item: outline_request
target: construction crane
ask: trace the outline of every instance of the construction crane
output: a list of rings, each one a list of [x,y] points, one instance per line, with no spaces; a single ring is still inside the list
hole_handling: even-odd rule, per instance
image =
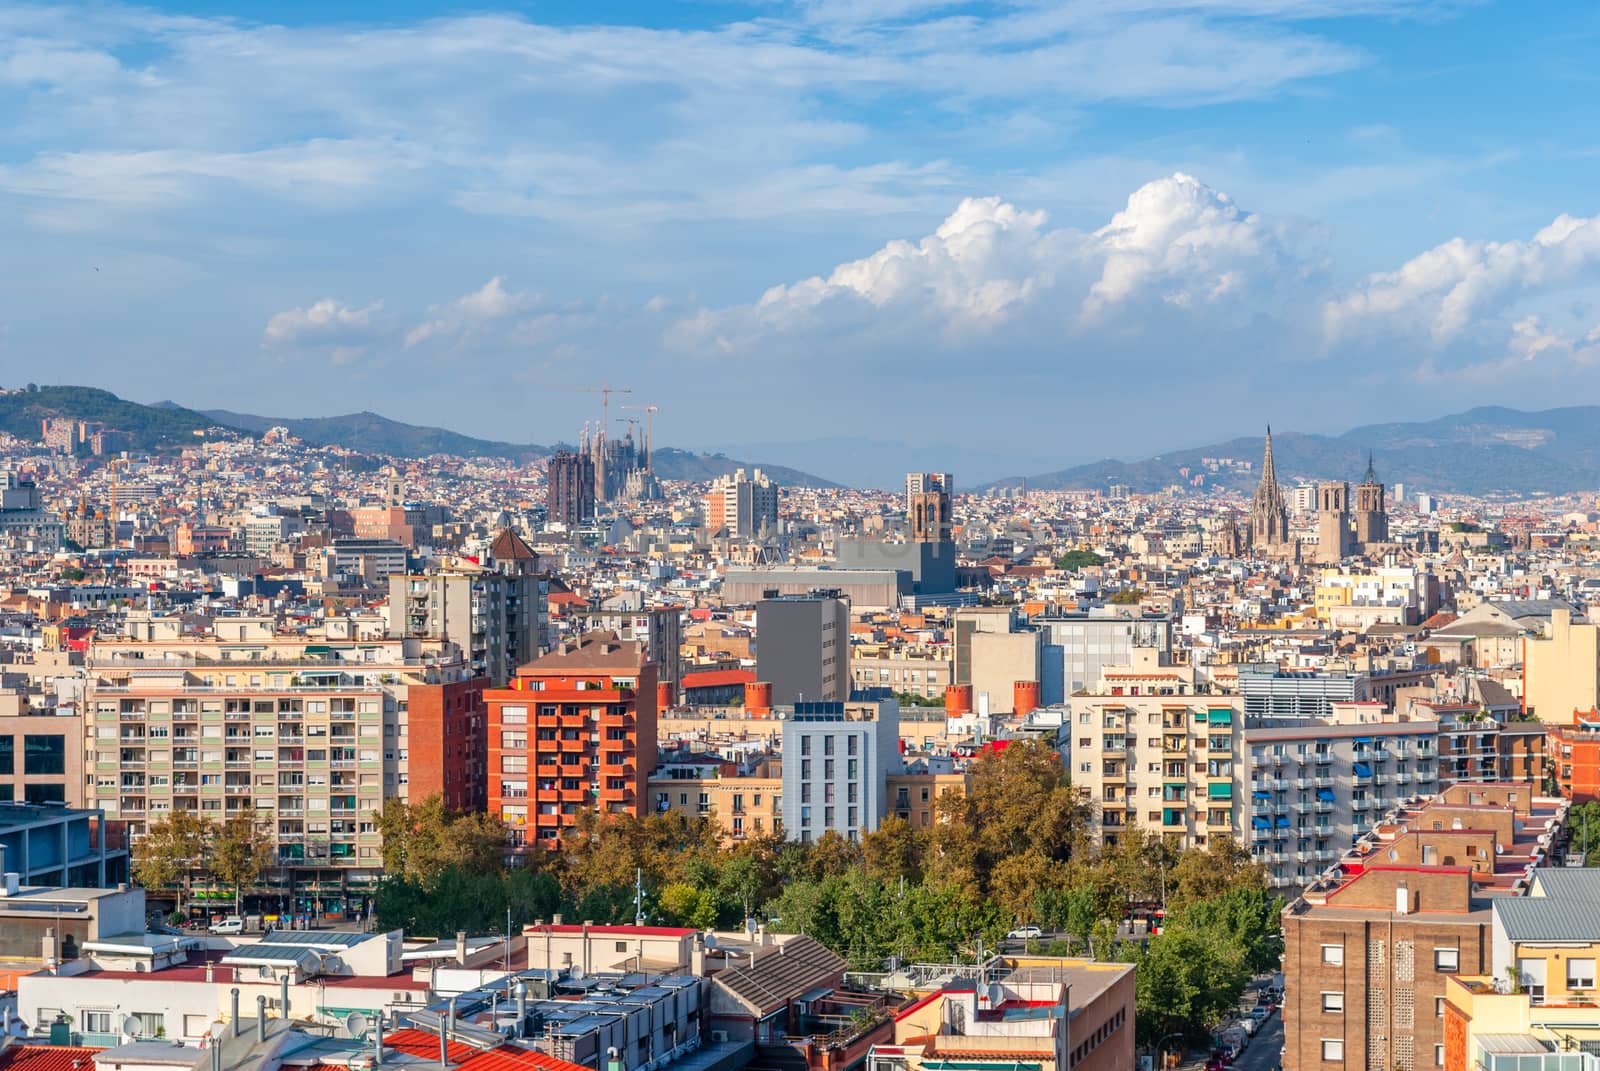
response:
[[[624,405],[619,408],[626,410],[636,410],[646,412],[645,425],[645,434],[643,446],[644,462],[644,468],[653,471],[652,458],[652,452],[653,442],[652,438],[654,413],[660,410],[659,406],[652,404],[645,405]]]
[[[592,445],[595,462],[595,497],[597,502],[609,501],[610,495],[607,472],[605,442],[609,426],[609,399],[612,394],[632,394],[631,388],[614,388],[606,384],[598,386],[553,386],[548,389],[601,394],[602,398],[602,417],[595,441]]]
[[[605,434],[604,429],[609,426],[609,399],[612,394],[632,394],[631,388],[612,388],[607,384],[599,386],[553,386],[548,389],[554,390],[591,393],[599,393],[602,397],[602,409],[601,436]]]

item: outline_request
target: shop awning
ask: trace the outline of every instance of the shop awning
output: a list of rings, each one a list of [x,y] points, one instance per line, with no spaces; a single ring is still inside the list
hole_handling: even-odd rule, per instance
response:
[[[1318,801],[1331,802],[1335,801],[1335,795],[1331,789],[1327,788],[1318,788],[1316,791]]]

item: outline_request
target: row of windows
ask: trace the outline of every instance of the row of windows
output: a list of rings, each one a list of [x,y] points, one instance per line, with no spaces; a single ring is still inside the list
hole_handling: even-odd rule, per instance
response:
[[[1325,1038],[1321,1040],[1321,1057],[1324,1062],[1343,1063],[1345,1048],[1343,1039]],[[1434,1066],[1443,1067],[1445,1062],[1443,1044],[1436,1044],[1434,1048]]]
[[[1435,946],[1433,950],[1434,966],[1435,971],[1441,973],[1453,973],[1459,970],[1460,948],[1453,946]],[[1344,946],[1340,944],[1322,944],[1321,949],[1321,962],[1328,965],[1342,966],[1344,962]],[[1593,960],[1590,964],[1592,976]]]
[[[23,774],[28,775],[65,774],[65,735],[28,734],[23,737]],[[14,735],[0,735],[0,774],[14,774],[16,744]]]
[[[1070,1055],[1069,1068],[1074,1066],[1094,1051],[1108,1038],[1115,1033],[1123,1026],[1126,1014],[1125,1009],[1119,1009],[1115,1014],[1106,1020],[1083,1041],[1076,1046]]]

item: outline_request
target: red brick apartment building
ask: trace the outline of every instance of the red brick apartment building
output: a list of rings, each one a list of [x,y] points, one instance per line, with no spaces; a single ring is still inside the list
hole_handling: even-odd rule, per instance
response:
[[[655,769],[657,754],[657,667],[646,655],[644,642],[621,640],[610,631],[594,631],[519,669],[507,688],[484,691],[488,714],[488,809],[506,821],[517,851],[536,845],[551,849],[558,844],[562,830],[574,824],[582,810],[640,815],[646,805],[646,782]]]
[[[407,798],[414,803],[438,793],[448,809],[460,812],[483,812],[487,805],[486,710],[484,703],[485,677],[476,677],[461,681],[427,686],[413,686],[408,690],[407,703],[409,731],[408,784]]]
[[[1559,835],[1569,802],[1540,796],[1526,783],[1455,784],[1437,796],[1398,807],[1283,911],[1285,946],[1284,1071],[1416,1071],[1445,1065],[1447,981],[1452,975],[1490,973],[1494,899],[1525,895],[1532,871],[1544,863],[1547,846]]]
[[[1593,711],[1575,714],[1570,725],[1553,724],[1548,727],[1548,759],[1560,795],[1578,804],[1600,799],[1600,715]]]

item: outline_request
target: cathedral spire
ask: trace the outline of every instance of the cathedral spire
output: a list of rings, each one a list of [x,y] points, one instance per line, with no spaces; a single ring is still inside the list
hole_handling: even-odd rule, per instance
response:
[[[1262,484],[1275,483],[1275,469],[1272,445],[1272,434],[1269,424],[1266,429],[1264,458],[1262,472]]]
[[[1369,450],[1369,459],[1368,464],[1364,478],[1364,482],[1368,484],[1376,484],[1378,481],[1375,473],[1373,453]]]

